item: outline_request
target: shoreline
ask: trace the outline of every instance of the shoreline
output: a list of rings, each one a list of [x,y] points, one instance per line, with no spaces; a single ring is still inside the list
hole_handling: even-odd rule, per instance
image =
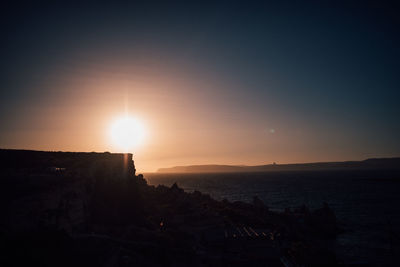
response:
[[[175,183],[169,187],[148,185],[143,175],[134,173],[135,167],[132,160],[128,175],[121,169],[122,159],[98,153],[83,161],[78,154],[46,154],[50,157],[36,158],[35,164],[24,162],[25,158],[22,151],[17,166],[1,166],[3,207],[8,218],[3,223],[1,233],[6,251],[6,260],[19,265],[37,263],[44,265],[77,266],[119,266],[182,266],[186,265],[231,266],[259,265],[282,266],[289,263],[313,266],[323,265],[334,266],[339,264],[328,240],[334,240],[339,232],[334,212],[325,203],[321,209],[309,210],[306,206],[283,212],[272,211],[256,196],[251,203],[223,201],[218,201],[198,191],[187,193]],[[58,168],[47,168],[47,164]],[[22,253],[25,257],[16,257]]]

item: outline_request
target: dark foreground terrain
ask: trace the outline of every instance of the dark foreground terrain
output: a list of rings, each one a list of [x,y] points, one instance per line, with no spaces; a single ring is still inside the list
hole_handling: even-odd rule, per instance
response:
[[[322,208],[311,211],[305,206],[282,212],[273,212],[256,196],[252,204],[241,202],[217,201],[198,191],[187,193],[175,184],[170,187],[162,186],[149,186],[142,175],[136,175],[131,154],[49,152],[13,150],[0,150],[1,208],[3,215],[0,224],[1,266],[232,266],[333,266],[340,265],[330,247],[338,232],[335,215],[327,205],[321,203]]]

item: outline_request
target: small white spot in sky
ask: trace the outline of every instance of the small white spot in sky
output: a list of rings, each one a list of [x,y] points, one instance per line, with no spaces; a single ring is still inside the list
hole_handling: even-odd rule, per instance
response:
[[[271,129],[268,131],[272,134],[276,133],[275,132],[275,129]]]

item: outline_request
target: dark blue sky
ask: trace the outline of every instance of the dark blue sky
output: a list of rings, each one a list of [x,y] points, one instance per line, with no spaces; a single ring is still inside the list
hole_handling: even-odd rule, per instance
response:
[[[6,5],[2,12],[2,44],[0,118],[0,146],[5,147],[25,147],[41,149],[51,149],[37,136],[38,132],[53,136],[64,127],[49,126],[51,119],[40,121],[40,117],[48,116],[49,109],[42,108],[50,103],[59,102],[64,106],[63,117],[73,106],[75,110],[80,104],[69,94],[87,95],[85,89],[76,89],[76,81],[92,77],[123,77],[131,82],[139,75],[142,82],[153,77],[170,77],[174,82],[190,80],[197,86],[183,86],[169,92],[158,88],[152,93],[132,90],[129,95],[135,95],[154,105],[142,105],[144,109],[152,109],[150,121],[157,125],[154,106],[162,105],[153,96],[169,94],[179,100],[169,102],[167,95],[163,101],[172,109],[179,105],[186,110],[187,121],[197,121],[209,132],[203,133],[212,144],[212,135],[223,135],[241,128],[258,131],[274,129],[274,134],[282,133],[282,140],[238,146],[231,151],[221,147],[222,154],[201,149],[198,155],[219,160],[229,153],[250,155],[254,151],[255,159],[228,157],[230,162],[246,161],[255,163],[277,159],[283,161],[345,160],[377,156],[400,156],[398,135],[400,128],[399,107],[399,7],[385,2],[353,1],[280,1],[265,3],[246,1],[228,1],[215,3],[155,2],[141,3],[119,4],[115,2],[106,4],[50,4]],[[250,137],[246,131],[242,137],[236,136],[229,141],[235,145]],[[102,146],[93,145],[88,148],[69,146],[73,149],[106,149]],[[182,119],[178,127],[196,127]],[[208,113],[204,114],[199,110],[209,110],[214,119],[207,122]],[[54,141],[55,150],[69,148]],[[195,142],[196,135],[187,134],[188,142]],[[184,153],[170,156],[177,159],[188,155]],[[139,104],[134,112],[144,114]],[[281,153],[296,155],[286,159]],[[97,94],[109,94],[100,88]],[[94,100],[93,106],[105,104]],[[207,87],[209,80],[214,86]]]

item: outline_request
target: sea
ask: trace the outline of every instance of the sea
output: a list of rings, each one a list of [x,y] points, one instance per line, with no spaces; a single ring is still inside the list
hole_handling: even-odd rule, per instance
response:
[[[254,196],[258,196],[271,210],[282,211],[287,207],[292,208],[298,207],[304,204],[313,209],[320,208],[325,201],[334,211],[340,226],[344,230],[336,239],[333,246],[340,263],[352,265],[389,266],[400,266],[400,237],[400,171],[368,170],[370,171],[316,171],[284,172],[244,173],[192,173],[188,174],[182,173],[171,174],[161,173],[148,173],[144,175],[150,185],[163,185],[170,186],[175,183],[187,192],[200,191],[218,200],[222,200],[251,202]]]

